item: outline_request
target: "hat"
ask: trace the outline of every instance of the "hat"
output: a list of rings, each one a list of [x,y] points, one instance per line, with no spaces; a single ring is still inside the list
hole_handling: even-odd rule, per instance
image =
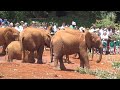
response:
[[[16,23],[15,26],[20,25],[19,23]]]
[[[36,21],[32,21],[32,24],[36,23],[34,22]]]
[[[24,21],[20,21],[20,23],[24,23]]]

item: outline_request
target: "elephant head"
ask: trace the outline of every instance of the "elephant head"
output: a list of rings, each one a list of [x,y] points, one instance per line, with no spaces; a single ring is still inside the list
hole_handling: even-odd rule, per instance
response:
[[[51,33],[45,32],[44,39],[45,43],[45,47],[46,46],[50,48],[50,43],[52,36],[49,34]]]
[[[4,33],[4,37],[6,41],[7,45],[8,44],[12,41],[18,40],[19,38],[19,33],[16,29],[12,28],[6,28],[5,32]]]
[[[103,48],[102,43],[100,38],[97,34],[88,32],[86,32],[85,35],[85,39],[88,50],[89,49],[95,48],[99,50],[100,55],[98,61],[97,59],[97,63],[99,63],[101,61],[103,52]]]

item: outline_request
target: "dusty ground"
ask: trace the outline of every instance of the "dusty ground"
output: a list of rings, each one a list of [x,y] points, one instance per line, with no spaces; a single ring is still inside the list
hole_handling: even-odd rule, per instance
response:
[[[21,60],[15,60],[11,63],[10,63],[5,60],[5,56],[0,56],[0,79],[97,79],[97,77],[93,75],[85,74],[81,74],[77,72],[75,72],[75,70],[78,66],[79,68],[79,63],[80,63],[79,59],[73,59],[71,55],[70,58],[70,62],[71,60],[72,64],[69,64],[65,63],[65,65],[67,69],[66,71],[59,71],[53,70],[53,66],[48,62],[50,62],[50,58],[49,51],[45,51],[43,57],[43,62],[46,64],[35,64],[25,63],[21,63]],[[114,60],[120,60],[120,55],[103,55],[103,58],[101,62],[99,63],[94,62],[98,59],[98,55],[95,55],[93,61],[90,61],[91,70],[92,69],[100,69],[110,71],[114,70],[111,66],[111,62]]]

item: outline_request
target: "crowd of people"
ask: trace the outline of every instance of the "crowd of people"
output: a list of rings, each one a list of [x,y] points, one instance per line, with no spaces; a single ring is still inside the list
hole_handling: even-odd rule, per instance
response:
[[[79,30],[80,32],[84,32],[86,31],[84,30],[89,30],[89,32],[95,33],[99,35],[102,41],[103,45],[103,50],[104,54],[120,54],[120,40],[111,39],[112,35],[119,35],[120,33],[120,31],[115,29],[115,28],[110,27],[106,27],[96,28],[95,24],[94,26],[93,24],[91,28],[87,28],[87,29],[86,28],[81,26],[82,27],[78,27],[75,21],[73,21],[72,20],[71,25],[69,25],[64,22],[63,22],[61,26],[58,26],[58,24],[51,22],[53,23],[49,23],[50,24],[52,25],[51,35],[54,35],[57,31],[62,29],[63,31],[65,27],[69,27],[73,29],[74,30]],[[29,23],[22,21],[15,23],[10,22],[6,19],[1,19],[0,17],[0,27],[4,28],[5,27],[10,27],[14,28],[20,32],[25,28],[29,26],[35,27],[38,28],[42,28],[47,29],[48,23],[46,23],[44,22],[41,23],[36,21],[32,21],[30,25],[27,24]]]

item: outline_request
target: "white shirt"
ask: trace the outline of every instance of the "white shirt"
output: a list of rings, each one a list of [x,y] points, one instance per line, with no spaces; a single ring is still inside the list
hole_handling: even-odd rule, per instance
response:
[[[20,29],[19,26],[15,26],[15,29],[19,31],[20,33],[21,31]]]
[[[23,31],[23,26],[19,25],[21,26],[19,26],[20,32]]]
[[[108,40],[108,35],[106,34],[105,36],[104,33],[101,37],[101,39],[103,39],[106,40],[104,39]]]
[[[72,21],[72,25],[76,25],[76,22]]]
[[[57,28],[55,24],[53,27],[54,32],[57,32]]]

